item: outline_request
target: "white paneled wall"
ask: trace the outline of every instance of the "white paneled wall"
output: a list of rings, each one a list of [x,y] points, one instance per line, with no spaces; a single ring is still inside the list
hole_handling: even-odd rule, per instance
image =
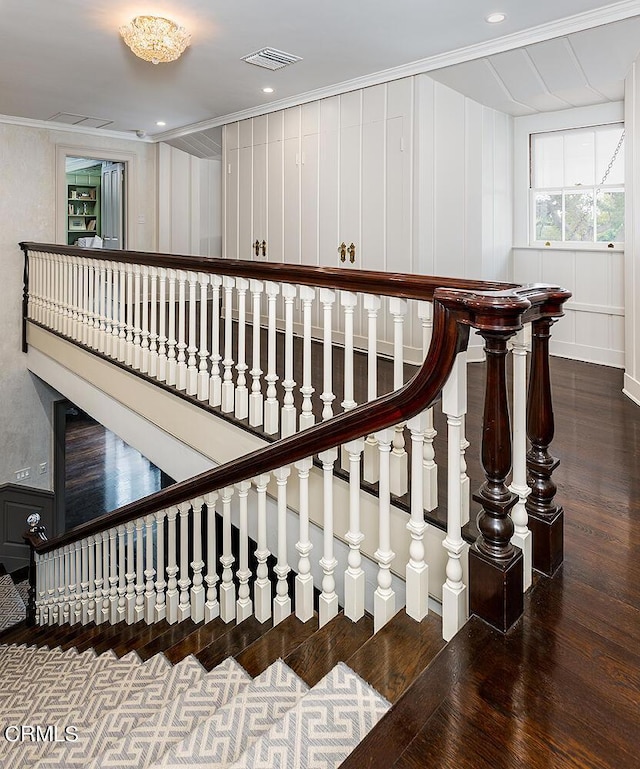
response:
[[[170,253],[211,256],[221,256],[221,161],[213,159],[201,159],[161,142],[158,147],[158,251]]]
[[[605,251],[554,249],[514,248],[513,275],[515,281],[524,283],[537,282],[557,283],[573,292],[572,298],[565,306],[566,317],[552,329],[551,352],[560,356],[618,367],[624,367],[624,251],[609,249]]]

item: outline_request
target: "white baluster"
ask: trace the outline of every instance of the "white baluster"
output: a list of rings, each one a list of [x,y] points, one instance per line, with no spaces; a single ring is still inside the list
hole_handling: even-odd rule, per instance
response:
[[[148,266],[141,266],[141,273],[142,292],[141,315],[141,321],[140,344],[141,351],[140,358],[140,371],[146,374],[149,370],[149,268]]]
[[[117,594],[118,598],[117,607],[117,621],[125,621],[127,612],[126,591],[127,593],[126,548],[126,525],[121,525],[117,527],[118,541],[118,581]]]
[[[246,419],[248,415],[248,389],[246,385],[246,372],[248,368],[246,361],[246,296],[249,285],[248,280],[241,278],[235,278],[238,295],[238,361],[236,367],[237,373],[237,379],[235,395],[235,417],[238,419]]]
[[[127,265],[123,264],[119,264],[119,310],[118,333],[117,357],[120,362],[126,362],[126,318],[127,296],[126,289],[127,269]]]
[[[69,256],[65,255],[61,255],[61,333],[68,337],[69,331],[69,288],[68,265]]]
[[[315,289],[307,286],[300,286],[299,293],[302,304],[303,320],[303,374],[301,392],[303,397],[299,424],[301,430],[313,425],[315,421],[312,409],[312,396],[315,391],[312,385],[311,354],[312,348],[312,308],[315,297]]]
[[[186,338],[186,282],[187,274],[181,270],[177,270],[178,290],[178,306],[177,365],[176,380],[175,385],[178,390],[186,390],[187,382],[187,366],[185,352],[187,347]]]
[[[80,621],[85,626],[89,621],[89,575],[89,566],[88,562],[89,552],[89,543],[87,539],[83,539],[80,546],[81,561],[80,568],[81,572],[80,581],[81,603],[81,612]]]
[[[180,578],[178,585],[180,590],[178,610],[178,621],[183,621],[190,617],[190,600],[189,591],[191,584],[189,577],[188,562],[189,545],[188,532],[188,516],[191,508],[190,501],[179,503],[178,507],[180,512],[180,566],[179,570]]]
[[[526,427],[527,392],[527,348],[524,328],[514,336],[512,343],[513,367],[513,401],[512,482],[508,489],[519,497],[511,513],[514,526],[514,533],[510,542],[520,548],[523,554],[523,591],[528,590],[532,582],[532,539],[528,524],[528,516],[525,505],[531,490],[527,483],[526,450],[527,446]]]
[[[156,376],[159,381],[166,381],[168,360],[167,355],[167,346],[168,338],[166,334],[167,314],[168,309],[166,300],[167,278],[167,270],[164,268],[158,268],[158,321],[159,325],[158,338],[158,352],[157,371]]]
[[[323,403],[322,420],[330,419],[333,415],[332,402],[336,398],[332,390],[333,385],[332,364],[332,311],[335,300],[335,293],[327,289],[321,288],[319,294],[320,301],[323,307],[323,391],[320,397]]]
[[[268,302],[268,372],[265,378],[268,384],[266,401],[264,405],[264,429],[267,434],[274,434],[278,432],[279,424],[279,409],[277,398],[276,383],[278,379],[276,372],[276,299],[279,292],[279,284],[267,280],[265,285]]]
[[[110,621],[111,602],[110,597],[111,588],[110,583],[110,552],[111,530],[107,530],[102,533],[102,546],[103,566],[102,573],[103,577],[102,594],[101,623]]]
[[[264,474],[254,478],[257,494],[257,507],[258,529],[257,546],[255,554],[257,562],[256,579],[254,586],[255,616],[260,623],[266,622],[271,616],[271,588],[268,576],[267,560],[270,555],[267,545],[266,491],[269,481],[269,475]]]
[[[460,457],[460,474],[461,496],[461,522],[463,526],[469,522],[470,499],[470,480],[466,472],[467,468],[465,453],[470,444],[465,435],[466,423],[466,418],[463,414],[461,426]],[[465,382],[464,386],[466,387],[466,351],[465,354]]]
[[[204,499],[207,509],[207,551],[206,555],[207,569],[205,580],[207,587],[206,603],[204,609],[204,621],[208,623],[220,615],[220,606],[217,598],[216,585],[218,581],[218,577],[216,571],[217,555],[216,548],[216,530],[215,526],[216,520],[215,506],[219,495],[215,491],[205,495]]]
[[[249,397],[249,425],[254,426],[260,426],[263,422],[263,396],[261,390],[260,378],[263,372],[260,367],[261,329],[261,296],[264,286],[263,282],[251,279],[249,283],[252,296],[252,368],[250,372],[252,379],[251,393]]]
[[[389,428],[376,433],[379,450],[379,525],[378,548],[373,555],[378,564],[377,587],[374,594],[374,633],[381,629],[395,614],[395,594],[392,588],[392,580],[390,566],[396,555],[391,551],[390,528],[390,457],[392,432]]]
[[[232,552],[231,531],[231,499],[234,492],[234,487],[226,487],[221,490],[223,527],[222,532],[222,554],[220,558],[223,569],[219,592],[220,610],[220,617],[225,622],[232,622],[235,618],[235,607],[236,595],[233,577],[232,566],[235,560]]]
[[[101,321],[102,295],[101,266],[104,262],[96,261],[94,268],[94,312],[93,347],[99,349],[101,334]]]
[[[155,610],[156,598],[154,586],[154,579],[156,572],[154,567],[153,548],[153,531],[155,520],[155,514],[148,514],[145,519],[145,535],[146,567],[144,573],[145,578],[144,609],[144,619],[147,624],[152,624],[155,620]]]
[[[285,467],[274,471],[274,476],[277,482],[277,506],[278,510],[277,519],[277,562],[274,570],[278,578],[276,588],[276,596],[273,602],[273,621],[275,626],[291,614],[291,599],[288,592],[287,574],[291,571],[287,561],[287,480],[290,474],[290,467]]]
[[[37,624],[49,624],[50,620],[50,613],[48,607],[48,594],[49,576],[48,572],[49,560],[49,554],[40,555],[36,553],[34,557],[36,568],[36,608]]]
[[[106,355],[111,356],[112,351],[113,331],[113,281],[114,277],[113,266],[113,262],[107,261],[105,264],[105,308],[104,312],[105,318],[104,345],[104,351]]]
[[[200,336],[199,363],[199,368],[197,376],[197,398],[202,401],[207,400],[209,396],[208,350],[207,345],[208,319],[208,294],[209,276],[205,273],[199,273],[198,278],[200,286]]]
[[[405,449],[404,424],[399,424],[394,427],[393,446],[390,458],[390,492],[397,496],[402,496],[408,492],[408,457]],[[394,390],[401,388],[404,382],[403,368],[404,364],[404,350],[403,341],[404,321],[407,311],[407,301],[393,296],[389,301],[389,311],[393,315],[394,325]]]
[[[150,294],[150,320],[149,343],[149,353],[148,372],[150,377],[156,377],[158,373],[158,306],[157,302],[158,284],[158,268],[151,266],[149,268]],[[164,306],[162,306],[162,312],[164,312]]]
[[[76,542],[74,546],[73,556],[71,562],[74,569],[73,588],[72,592],[75,594],[71,597],[74,599],[72,608],[73,614],[73,620],[72,624],[76,624],[81,622],[82,614],[82,593],[81,556],[81,542]]]
[[[166,511],[162,510],[155,513],[156,527],[156,567],[157,569],[155,586],[156,592],[155,617],[155,623],[167,618],[167,611],[165,589],[166,589],[164,559],[164,519],[166,515]],[[174,541],[174,553],[175,551],[175,539]]]
[[[295,614],[300,621],[305,622],[311,619],[314,611],[313,604],[313,578],[311,574],[310,554],[313,547],[309,537],[309,475],[313,462],[311,457],[296,462],[294,467],[298,470],[299,488],[299,540],[295,547],[299,554],[298,573],[295,579]]]
[[[63,584],[64,588],[63,601],[63,624],[66,624],[70,622],[70,545],[63,546],[64,570],[64,575]]]
[[[322,590],[319,600],[319,627],[323,626],[338,614],[338,598],[335,588],[335,579],[334,574],[337,561],[334,556],[333,545],[334,536],[333,515],[333,468],[338,455],[337,449],[333,448],[319,454],[318,456],[322,464],[323,476],[323,556],[320,561],[320,565],[323,571]]]
[[[102,623],[104,618],[102,614],[103,598],[104,572],[103,573],[102,534],[98,534],[94,537],[95,549],[95,578],[94,582],[95,590],[95,613],[94,620],[97,625]]]
[[[186,375],[186,391],[188,395],[196,396],[198,389],[198,373],[196,355],[198,352],[196,341],[196,301],[197,275],[193,272],[188,272],[189,290],[189,315],[188,344],[187,351],[188,355]]]
[[[236,604],[236,622],[240,623],[252,615],[253,607],[250,597],[249,581],[251,576],[248,559],[248,546],[249,542],[248,529],[248,493],[252,484],[248,481],[244,481],[235,485],[238,491],[239,507],[239,565],[237,576],[239,584],[238,591],[238,598]]]
[[[212,289],[212,305],[211,338],[211,372],[209,402],[212,406],[220,406],[222,397],[221,390],[220,363],[221,359],[220,350],[220,288],[222,284],[222,279],[218,276],[214,275],[210,278]]]
[[[98,306],[99,322],[96,336],[97,348],[99,352],[105,352],[106,320],[106,261],[100,260],[98,264],[99,270],[98,291]]]
[[[198,497],[192,502],[193,518],[193,559],[191,566],[193,573],[193,579],[191,591],[191,607],[190,616],[194,623],[200,623],[204,618],[205,592],[203,585],[203,575],[202,573],[204,565],[202,553],[202,506],[204,502],[203,497]]]
[[[125,593],[125,619],[127,624],[132,624],[135,620],[135,580],[136,576],[134,558],[134,533],[135,523],[131,521],[126,523],[125,527],[126,533],[126,567],[125,578],[126,582]]]
[[[54,560],[54,619],[59,625],[63,623],[63,608],[62,604],[64,592],[64,587],[63,583],[64,577],[64,571],[63,550],[60,548],[55,551]]]
[[[169,306],[168,310],[167,347],[166,381],[168,385],[175,385],[177,368],[176,351],[176,298],[175,288],[176,278],[176,271],[171,269],[167,269],[168,293],[168,300]]]
[[[360,527],[360,473],[361,457],[364,447],[364,439],[357,439],[348,443],[344,446],[349,458],[349,531],[345,534],[345,539],[349,545],[348,567],[345,573],[344,584],[345,593],[344,612],[347,617],[356,623],[364,614],[365,606],[365,587],[366,583],[365,574],[361,566],[362,562],[360,547],[364,537]]]
[[[79,338],[80,297],[79,290],[79,267],[77,258],[71,256],[70,260],[71,280],[71,289],[72,319],[70,333],[73,339],[78,340]]]
[[[221,408],[224,413],[228,413],[234,411],[234,386],[232,376],[233,359],[232,338],[233,321],[232,314],[233,289],[235,284],[235,279],[226,275],[223,279],[224,297],[224,358],[222,362],[224,371],[223,374]]]
[[[109,620],[110,624],[115,624],[119,621],[118,612],[118,577],[117,554],[117,529],[114,528],[109,531],[109,554],[110,558],[109,567]]]
[[[358,301],[357,294],[346,291],[340,291],[341,304],[344,309],[344,398],[341,404],[343,411],[347,412],[357,406],[354,396],[354,345],[353,341],[354,311]],[[349,470],[349,459],[348,452],[343,447],[341,453],[341,465],[344,470]]]
[[[466,410],[467,391],[464,372],[466,371],[466,353],[459,353],[449,378],[443,389],[442,408],[447,417],[448,435],[447,533],[443,543],[448,555],[446,570],[446,581],[443,587],[443,638],[449,641],[467,620],[467,603],[466,588],[462,580],[463,575],[461,557],[467,548],[461,536],[461,496],[460,473],[460,450],[462,418]]]
[[[109,354],[111,358],[118,359],[118,351],[119,343],[118,339],[119,333],[119,310],[122,299],[119,292],[119,282],[121,265],[116,262],[111,262],[112,270],[112,290],[111,317],[111,339],[108,344]]]
[[[178,616],[178,607],[179,599],[177,587],[178,585],[176,576],[178,572],[176,546],[176,518],[178,511],[177,507],[172,507],[166,511],[168,526],[168,532],[167,543],[168,547],[167,556],[167,566],[166,619],[169,624],[173,624],[177,622]]]
[[[365,294],[363,302],[368,318],[367,370],[367,399],[369,403],[377,398],[377,324],[378,312],[381,306],[381,301],[378,296]],[[363,471],[363,479],[369,483],[377,483],[379,479],[379,454],[376,437],[373,433],[366,437],[364,448]]]
[[[143,582],[144,574],[143,533],[144,519],[138,518],[135,523],[136,569],[135,598],[134,621],[136,623],[144,619],[145,608],[144,603],[144,591],[145,587]]]
[[[411,540],[409,552],[410,560],[406,567],[406,611],[408,615],[417,621],[421,621],[428,613],[428,566],[425,561],[424,534],[426,530],[423,506],[423,445],[427,422],[427,415],[424,411],[407,422],[411,435],[412,446],[411,453],[411,515],[407,528],[411,536]]]
[[[92,259],[87,259],[87,273],[86,271],[88,293],[87,294],[87,302],[86,323],[84,343],[89,347],[94,347],[94,323],[96,316],[94,309],[94,298],[95,282],[94,278],[95,264]]]
[[[295,433],[297,424],[297,418],[293,393],[296,383],[293,378],[293,307],[297,292],[296,287],[289,284],[283,284],[282,293],[284,300],[285,324],[285,357],[284,378],[282,383],[284,391],[283,404],[281,412],[281,437],[286,437]]]
[[[423,505],[425,510],[432,511],[438,507],[438,469],[435,459],[434,442],[437,432],[434,428],[433,407],[425,412],[426,417],[423,448],[423,466],[422,470],[423,482]],[[424,301],[418,301],[417,314],[422,323],[423,337],[423,358],[426,358],[431,341],[433,325],[433,303]]]
[[[134,319],[134,307],[135,303],[134,288],[134,265],[126,264],[127,290],[127,298],[126,329],[126,341],[125,350],[126,348],[125,362],[128,366],[132,366],[134,362],[134,330],[135,326]]]

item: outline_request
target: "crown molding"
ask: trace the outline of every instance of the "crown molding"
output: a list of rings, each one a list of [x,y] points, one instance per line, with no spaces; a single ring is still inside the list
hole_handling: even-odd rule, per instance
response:
[[[149,137],[140,138],[130,132],[120,131],[98,128],[92,128],[76,125],[56,122],[4,115],[0,115],[0,124],[4,124],[41,129],[52,131],[61,131],[86,135],[96,137],[104,137],[136,142],[149,143],[155,143],[153,138]]]
[[[152,141],[159,142],[183,137],[193,133],[264,114],[394,80],[428,72],[578,32],[640,15],[640,0],[623,0],[607,6],[578,14],[498,38],[422,59],[399,66],[278,100],[157,134],[151,137]]]

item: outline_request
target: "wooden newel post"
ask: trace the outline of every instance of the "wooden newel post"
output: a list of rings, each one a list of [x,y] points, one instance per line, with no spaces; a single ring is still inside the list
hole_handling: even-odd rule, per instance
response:
[[[23,538],[30,547],[29,572],[29,584],[28,599],[26,609],[26,622],[28,626],[32,626],[36,624],[36,592],[37,588],[36,577],[36,546],[47,539],[45,526],[40,524],[40,516],[37,512],[28,516],[27,521],[29,528],[23,535]]]
[[[507,340],[515,333],[510,329],[479,330],[485,341],[486,361],[486,383],[482,443],[482,461],[486,480],[472,498],[482,506],[476,518],[480,535],[469,552],[470,611],[505,633],[523,613],[523,563],[522,552],[511,544],[514,526],[509,513],[519,499],[507,487],[505,482],[511,468],[511,432],[506,380]]]
[[[526,504],[533,544],[533,568],[551,576],[563,561],[563,539],[564,517],[563,509],[555,504],[556,485],[551,476],[560,462],[547,451],[554,437],[554,421],[549,364],[549,346],[550,332],[554,318],[545,317],[532,322],[532,353],[527,408],[527,433],[531,446],[527,454],[528,485],[532,488]]]
[[[21,245],[24,255],[23,284],[22,317],[22,350],[24,353],[28,352],[27,333],[28,308],[29,298],[29,255],[28,250],[24,244]]]

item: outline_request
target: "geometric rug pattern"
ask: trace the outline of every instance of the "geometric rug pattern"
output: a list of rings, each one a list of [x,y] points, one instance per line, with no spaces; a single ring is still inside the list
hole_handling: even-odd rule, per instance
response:
[[[0,645],[0,756],[1,769],[52,768],[99,769],[111,767],[137,769],[175,769],[179,767],[229,769],[333,769],[341,763],[389,708],[389,703],[344,664],[339,664],[311,689],[280,659],[253,680],[232,657],[207,673],[194,657],[188,657],[173,667],[161,653],[143,663],[134,651],[120,658],[110,651],[97,656],[94,652]],[[40,727],[40,738],[12,741],[4,737],[6,727],[26,724]]]
[[[25,603],[9,574],[0,575],[0,630],[7,628],[24,620],[26,616]]]

